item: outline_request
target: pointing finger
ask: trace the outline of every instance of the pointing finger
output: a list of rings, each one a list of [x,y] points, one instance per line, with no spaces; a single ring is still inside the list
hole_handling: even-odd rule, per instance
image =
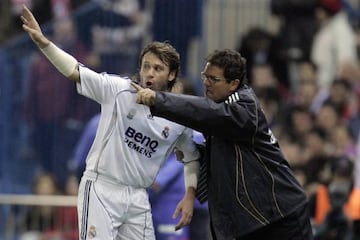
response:
[[[31,20],[35,19],[33,15],[29,9],[28,9],[26,5],[23,5],[23,9],[22,12],[25,18],[27,18],[27,20]]]
[[[139,85],[133,82],[131,82],[131,85],[138,91],[142,90],[143,88]]]

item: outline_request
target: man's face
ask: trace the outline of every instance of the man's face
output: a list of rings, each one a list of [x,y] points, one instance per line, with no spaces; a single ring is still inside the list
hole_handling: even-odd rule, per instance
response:
[[[141,80],[140,85],[145,88],[149,88],[153,90],[164,91],[168,90],[168,82],[175,79],[175,72],[169,73],[169,67],[163,62],[154,54],[149,52],[144,55],[142,60],[140,72],[140,78]]]
[[[234,92],[237,88],[238,83],[234,82],[236,81],[232,81],[229,83],[227,82],[224,76],[224,71],[220,68],[207,63],[202,73],[202,77],[204,86],[205,95],[210,99],[216,102],[219,102],[224,100],[225,99]]]

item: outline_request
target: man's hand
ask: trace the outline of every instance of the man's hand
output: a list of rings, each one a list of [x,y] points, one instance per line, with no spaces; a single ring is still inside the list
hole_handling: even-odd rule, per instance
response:
[[[173,216],[174,219],[178,217],[178,216],[181,211],[181,218],[175,227],[175,231],[180,229],[186,225],[190,224],[191,220],[192,220],[194,205],[196,191],[192,188],[189,188],[184,197],[178,204],[174,213]]]
[[[31,38],[41,49],[46,47],[50,42],[43,34],[39,25],[37,21],[29,9],[24,5],[22,10],[22,14],[21,19],[23,23],[22,28],[28,33]]]
[[[139,85],[135,83],[132,82],[131,84],[137,91],[137,97],[136,102],[139,104],[148,105],[146,106],[151,106],[155,104],[156,96],[156,92],[148,88],[143,88]]]

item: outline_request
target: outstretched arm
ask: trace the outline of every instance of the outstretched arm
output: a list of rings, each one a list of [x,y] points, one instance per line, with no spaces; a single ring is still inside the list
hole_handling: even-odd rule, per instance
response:
[[[54,66],[65,76],[70,79],[78,82],[80,81],[80,77],[78,69],[78,63],[76,59],[72,56],[60,49],[44,36],[39,25],[37,21],[29,9],[25,6],[23,6],[22,14],[21,19],[23,23],[22,27],[29,35],[33,41]]]

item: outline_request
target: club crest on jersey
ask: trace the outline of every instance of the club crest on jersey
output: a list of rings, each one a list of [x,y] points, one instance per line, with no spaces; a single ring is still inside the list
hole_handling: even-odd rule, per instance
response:
[[[91,225],[89,228],[88,235],[90,239],[95,238],[96,234],[96,230],[95,226]]]
[[[168,138],[169,136],[169,127],[165,126],[162,132],[162,136],[165,138]]]

